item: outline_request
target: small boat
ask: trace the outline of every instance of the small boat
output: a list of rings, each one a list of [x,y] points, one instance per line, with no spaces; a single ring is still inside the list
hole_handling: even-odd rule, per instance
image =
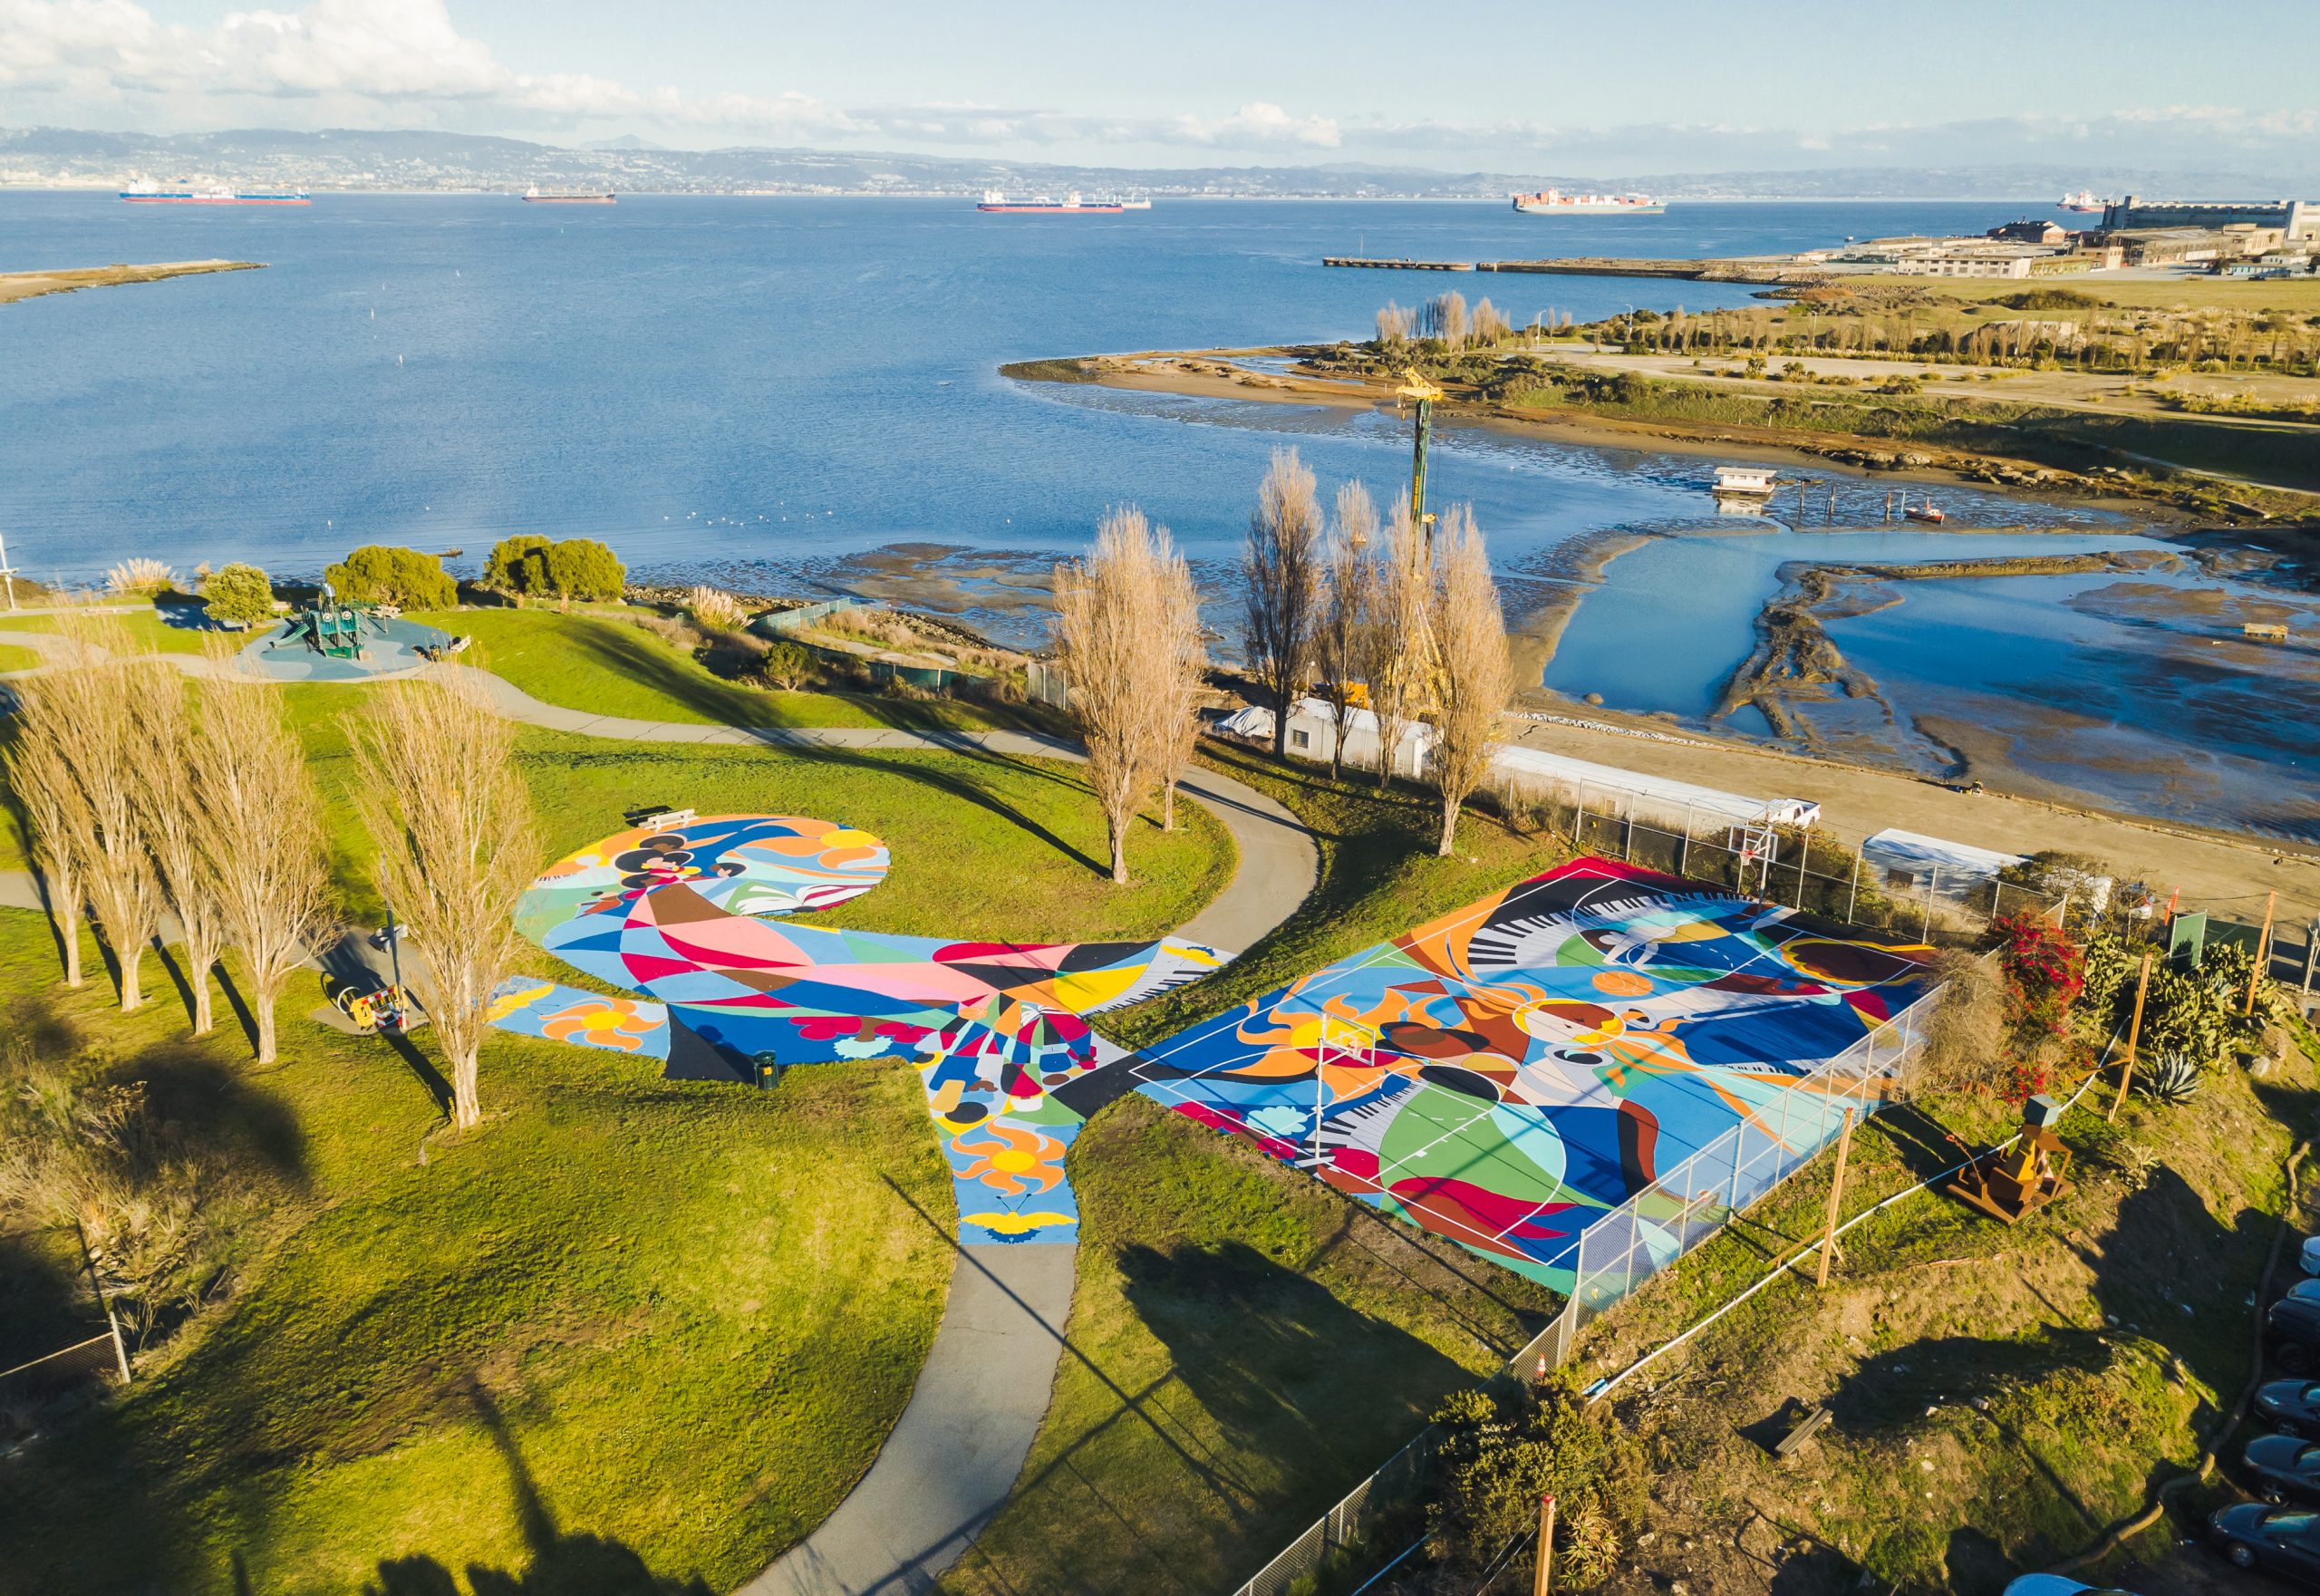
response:
[[[2087,189],[2083,188],[2074,193],[2064,195],[2057,203],[2057,208],[2078,213],[2091,213],[2104,209],[2105,201]]]
[[[1905,520],[1935,525],[1942,524],[1946,519],[1944,512],[1935,506],[1928,502],[1912,506],[1904,506],[1902,516]]]

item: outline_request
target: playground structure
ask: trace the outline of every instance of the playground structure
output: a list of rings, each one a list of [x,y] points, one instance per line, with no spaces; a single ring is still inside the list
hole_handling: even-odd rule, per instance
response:
[[[310,608],[294,613],[284,624],[282,634],[267,643],[268,651],[302,647],[330,659],[358,661],[366,658],[365,633],[385,639],[387,616],[375,606],[359,605],[334,599],[326,589]]]

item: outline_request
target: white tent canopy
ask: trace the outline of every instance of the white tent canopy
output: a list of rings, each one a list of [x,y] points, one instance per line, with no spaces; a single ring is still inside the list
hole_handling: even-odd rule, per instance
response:
[[[2024,862],[2021,856],[1890,827],[1866,838],[1860,854],[1866,864],[1887,872],[1889,876],[1906,875],[1914,883],[1928,883],[1938,875],[1940,882],[1961,887],[1973,881],[1989,881],[2007,867]]]
[[[1609,808],[1639,798],[1650,809],[1673,817],[1688,814],[1701,820],[1720,820],[1735,825],[1771,824],[1806,827],[1818,822],[1820,805],[1801,799],[1751,798],[1684,781],[1595,763],[1518,745],[1501,745],[1494,761],[1502,775],[1577,791],[1582,783]]]

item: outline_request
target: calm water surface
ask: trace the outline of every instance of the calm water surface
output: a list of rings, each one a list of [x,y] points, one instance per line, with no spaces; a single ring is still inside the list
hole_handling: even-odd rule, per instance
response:
[[[493,537],[521,529],[604,537],[642,573],[788,589],[847,585],[860,553],[905,542],[974,551],[957,596],[975,620],[1018,640],[1038,631],[1036,614],[999,605],[991,571],[1032,572],[1080,547],[1106,505],[1132,500],[1170,526],[1220,590],[1270,451],[1294,442],[1325,484],[1360,476],[1387,498],[1406,470],[1406,436],[1392,417],[1011,382],[995,374],[1003,361],[1060,353],[1367,336],[1378,305],[1456,286],[1522,321],[1549,309],[1587,319],[1632,305],[1702,309],[1753,303],[1741,287],[1638,280],[1327,271],[1325,252],[1477,259],[1550,254],[1702,255],[1793,248],[1852,235],[1986,227],[2013,216],[2004,205],[1681,205],[1659,218],[1539,220],[1491,206],[1174,201],[1126,217],[988,218],[954,201],[635,198],[578,212],[492,197],[320,197],[309,210],[130,207],[100,195],[0,194],[0,269],[220,256],[265,260],[267,270],[46,297],[0,309],[0,527],[21,569],[82,579],[133,553],[179,565],[247,557],[281,575],[311,574],[359,541],[464,548],[471,568]],[[1622,558],[1582,604],[1546,683],[1625,707],[1696,717],[1741,654],[1781,561],[1847,543],[1770,524],[1764,537],[1670,537]],[[1609,527],[1677,529],[1704,518],[1709,460],[1545,445],[1454,427],[1443,437],[1432,486],[1436,501],[1472,500],[1517,612],[1543,595],[1552,552],[1571,537]],[[2037,641],[2036,668],[2070,688],[2109,668],[2100,650],[2048,628],[2050,600],[1979,605],[1973,648],[1941,644],[1964,621],[1916,594],[1859,637],[1890,669],[1898,701],[2020,684],[2018,658],[1986,639]],[[2073,527],[2071,538],[2031,537],[2038,552],[2125,540],[2131,526],[2083,511],[1943,489],[1953,520]],[[2261,805],[2116,779],[2093,759],[2054,775],[2097,795],[2198,818],[2245,822]],[[2305,750],[2250,747],[2254,779],[2306,780]],[[1892,534],[1884,557],[2012,552],[1996,537],[1959,549]],[[1845,482],[1840,519],[1874,520],[1883,484]],[[2111,706],[2132,727],[2169,713],[2166,694]]]

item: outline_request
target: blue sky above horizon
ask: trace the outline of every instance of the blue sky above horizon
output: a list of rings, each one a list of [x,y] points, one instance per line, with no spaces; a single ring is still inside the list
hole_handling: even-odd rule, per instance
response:
[[[755,144],[985,155],[1132,167],[1348,162],[1593,176],[1656,172],[2059,163],[2103,169],[2227,171],[2320,183],[2320,76],[2255,66],[2320,59],[2320,0],[2260,0],[2189,8],[2179,0],[1950,0],[1939,5],[1807,0],[1754,8],[1716,0],[1638,0],[1624,5],[1484,0],[1442,14],[1368,0],[1094,6],[1046,0],[817,5],[705,0],[646,12],[629,0],[311,0],[254,11],[209,0],[0,0],[0,122],[169,132],[234,127],[420,127],[578,143],[627,134],[678,149]]]

